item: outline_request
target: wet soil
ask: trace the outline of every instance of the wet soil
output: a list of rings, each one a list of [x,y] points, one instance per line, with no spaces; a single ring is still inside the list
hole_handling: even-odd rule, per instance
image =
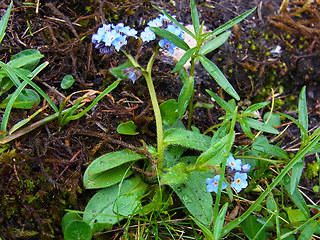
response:
[[[155,129],[149,97],[144,83],[141,79],[134,84],[125,80],[108,96],[101,100],[89,115],[60,128],[55,120],[11,142],[0,158],[0,234],[3,239],[62,239],[61,221],[66,209],[83,210],[94,191],[85,190],[82,185],[82,175],[88,163],[100,155],[123,147],[127,144],[138,147],[142,138],[149,144],[155,144]],[[282,1],[232,0],[198,1],[199,15],[209,29],[214,29],[245,11],[257,6],[257,11],[240,24],[232,29],[232,34],[227,43],[207,56],[215,62],[235,88],[243,101],[243,105],[271,99],[271,87],[275,92],[275,110],[286,112],[297,118],[297,104],[299,92],[303,86],[307,85],[308,104],[311,122],[310,128],[319,126],[320,98],[320,65],[319,40],[320,22],[319,15],[320,5],[317,1],[308,6],[303,5],[304,1],[293,1],[286,7],[280,8]],[[175,7],[170,1],[141,1],[137,0],[125,1],[88,1],[43,1],[38,8],[34,1],[14,1],[14,6],[0,51],[0,60],[7,63],[12,55],[26,49],[38,49],[44,56],[43,60],[49,62],[49,66],[41,72],[34,81],[59,105],[63,101],[63,97],[77,91],[88,89],[102,90],[114,81],[108,69],[117,66],[125,61],[125,57],[120,53],[109,56],[99,54],[91,42],[91,36],[104,23],[123,23],[142,31],[146,22],[158,15],[152,4],[167,10],[176,16],[179,21],[187,24],[191,23],[189,4],[186,0],[175,1]],[[169,73],[173,66],[172,60],[159,59],[155,62],[154,79],[160,103],[170,98],[177,98],[181,85],[178,76]],[[196,69],[196,101],[211,103],[205,89],[216,91],[224,98],[229,98],[199,65]],[[216,106],[213,110],[197,109],[193,121],[202,132],[217,122],[221,112]],[[141,134],[135,137],[119,136],[116,131],[118,124],[132,119],[138,126],[138,130]],[[284,148],[290,150],[296,147],[293,139],[299,137],[299,130],[292,125],[282,139]],[[17,109],[12,112],[9,127],[35,112],[37,108],[29,110]],[[73,75],[76,81],[72,88],[65,90],[61,89],[60,82],[65,75]],[[0,3],[0,17],[4,13],[10,1],[5,0]],[[54,113],[48,108],[33,120],[38,120]],[[310,190],[313,184],[309,179],[302,183]],[[281,54],[268,54],[281,45]],[[313,194],[313,201],[318,202],[319,194]],[[315,160],[312,155],[308,161]]]

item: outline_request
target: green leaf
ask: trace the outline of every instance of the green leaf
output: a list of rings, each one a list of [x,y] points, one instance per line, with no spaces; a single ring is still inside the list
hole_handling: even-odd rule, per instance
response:
[[[100,173],[94,174],[89,176],[87,171],[85,171],[83,178],[83,184],[86,189],[90,189],[103,188],[111,186],[130,176],[133,173],[131,169],[131,163],[126,163],[116,167],[115,167],[109,170],[104,171]]]
[[[199,59],[202,65],[210,75],[214,78],[218,85],[224,89],[228,94],[237,100],[241,100],[239,96],[232,86],[220,70],[214,63],[205,57],[201,55],[200,57],[199,55]]]
[[[253,215],[251,215],[245,219],[241,224],[241,228],[244,233],[250,240],[254,238],[257,239],[262,240],[267,239],[267,236],[265,230],[260,231],[259,235],[257,237],[256,235],[263,226],[262,224],[257,221],[258,220],[257,216]]]
[[[292,171],[290,184],[289,193],[289,194],[293,194],[293,193],[297,188],[301,178],[304,167],[304,162],[302,159],[296,163],[294,167],[293,165]]]
[[[12,56],[11,60],[7,63],[7,64],[13,68],[19,68],[23,67],[23,68],[28,70],[31,71],[39,64],[40,60],[43,56],[38,50],[34,49],[26,49],[28,50],[24,50]]]
[[[209,240],[214,239],[214,237],[211,230],[206,226],[200,222],[196,219],[191,216],[191,219],[200,227],[205,238],[205,240]]]
[[[170,99],[160,104],[160,110],[162,118],[162,121],[164,125],[172,125],[178,118],[178,112],[177,107],[178,109],[178,104],[175,99]]]
[[[141,206],[140,198],[145,192],[147,188],[147,184],[143,182],[141,178],[137,174],[134,178],[126,179],[120,184],[105,188],[97,192],[91,199],[85,208],[85,212],[83,216],[83,220],[91,226],[95,223],[104,223],[115,224],[124,218],[137,213]]]
[[[130,135],[136,135],[140,133],[136,131],[136,129],[137,127],[133,121],[129,121],[124,123],[119,124],[118,128],[117,126],[117,131],[119,134]]]
[[[210,193],[206,191],[205,179],[209,177],[213,177],[211,173],[200,173],[195,171],[190,173],[190,177],[188,181],[180,185],[169,185],[175,192],[188,210],[196,219],[207,227],[209,227],[213,220],[213,202],[212,197]]]
[[[73,84],[75,80],[72,75],[66,75],[62,80],[60,85],[62,89],[66,89],[70,88]]]
[[[200,34],[200,24],[198,12],[196,7],[195,0],[191,0],[190,2],[191,14],[192,21],[194,29],[195,35],[198,37]]]
[[[217,218],[214,223],[213,233],[214,237],[214,239],[221,239],[221,234],[224,223],[225,218],[227,209],[228,207],[228,202],[226,202],[220,210]]]
[[[179,76],[183,84],[188,80],[189,76],[185,69],[183,68],[181,68],[179,72]]]
[[[309,219],[310,217],[310,212],[308,207],[304,199],[304,198],[297,188],[291,193],[290,192],[290,197],[296,206],[298,207],[305,217],[305,218]],[[291,178],[287,175],[286,174],[282,181],[285,187],[288,192],[290,191]]]
[[[289,208],[285,208],[286,213],[287,212],[290,223],[294,223],[303,222],[307,220],[307,219],[300,209],[292,209],[291,207]]]
[[[267,138],[261,135],[259,135],[253,143],[252,145],[253,149],[261,152],[284,159],[289,159],[289,157],[287,153],[281,148],[275,145],[269,144]]]
[[[182,118],[186,110],[194,91],[194,77],[192,76],[190,76],[184,84],[179,95],[178,100],[178,117],[181,118]]]
[[[112,75],[117,78],[123,79],[124,78],[128,78],[126,77],[128,76],[123,74],[123,70],[130,67],[134,67],[130,60],[127,61],[123,64],[114,68],[113,68],[109,70]]]
[[[195,52],[197,49],[197,47],[193,47],[195,48],[192,48],[186,51],[185,53],[180,59],[177,63],[174,69],[171,71],[172,73],[177,72],[182,68]]]
[[[227,102],[223,99],[218,96],[218,95],[207,89],[206,90],[206,91],[220,106],[221,107],[229,114],[235,113],[234,112],[234,108]]]
[[[212,40],[206,43],[201,47],[199,51],[199,55],[205,55],[213,51],[219,47],[225,42],[226,42],[231,33],[230,31],[226,31],[218,36]]]
[[[244,19],[254,11],[256,10],[256,6],[255,8],[253,8],[229,21],[221,26],[215,29],[214,31],[204,34],[205,37],[203,41],[209,40],[210,39],[216,36],[232,27],[240,22]]]
[[[174,145],[178,145],[203,151],[207,150],[210,145],[210,137],[205,135],[190,131],[182,129],[169,129],[164,132],[164,143],[167,145],[171,144]]]
[[[280,115],[276,113],[272,113],[269,119],[270,111],[266,113],[264,114],[263,118],[264,122],[266,122],[268,118],[269,118],[268,122],[265,124],[272,126],[272,127],[276,127],[280,125],[281,125],[281,120]]]
[[[178,47],[186,51],[188,51],[190,48],[186,42],[174,34],[169,31],[168,31],[164,29],[154,27],[150,27],[151,30],[156,34],[161,37],[166,39]]]
[[[77,213],[70,212],[66,214],[65,214],[62,220],[62,227],[64,235],[64,239],[67,240],[91,240],[92,236],[92,230],[90,226],[85,222],[82,219]]]
[[[270,103],[268,102],[260,102],[262,103],[257,103],[252,105],[246,109],[243,113],[250,113],[260,109],[268,105]]]
[[[179,162],[179,163],[170,168],[166,169],[163,170],[160,175],[161,179],[161,183],[164,184],[170,185],[177,184],[181,184],[187,181],[189,176],[189,174],[186,170],[186,166],[185,163]]]
[[[7,26],[8,20],[10,16],[11,8],[12,10],[12,5],[13,1],[11,1],[9,6],[7,10],[6,9],[6,13],[2,16],[0,23],[0,43],[1,43],[5,35],[5,30]]]
[[[92,175],[103,172],[121,165],[125,163],[134,161],[147,158],[145,156],[137,153],[131,150],[127,149],[119,151],[108,153],[96,159],[90,164],[86,170],[88,175],[89,176],[93,176]]]
[[[224,152],[227,141],[228,143],[229,138],[229,134],[219,139],[221,140],[212,145],[204,152],[198,157],[196,164],[198,166],[200,166],[204,164],[217,165],[219,165],[220,164],[222,159],[223,159],[223,155],[222,153]]]
[[[186,149],[184,147],[177,145],[170,145],[168,146],[167,146],[164,152],[164,162],[165,168],[168,168],[173,166],[178,160],[181,161],[180,159],[181,155],[185,152]]]
[[[249,138],[254,139],[254,137],[253,133],[252,133],[249,125],[246,119],[245,118],[241,118],[240,117],[239,122],[243,131]]]
[[[312,239],[312,235],[316,232],[319,231],[320,227],[320,220],[316,220],[318,221],[314,221],[306,226],[301,233],[298,239],[299,240],[307,240]]]
[[[250,127],[257,130],[269,133],[275,134],[279,134],[279,131],[275,129],[269,125],[266,124],[257,120],[250,118],[245,118],[247,121]]]
[[[12,106],[13,108],[26,109],[31,109],[32,107],[37,106],[40,102],[40,98],[38,94],[34,91],[30,89],[24,89],[17,97],[14,102]],[[0,103],[0,108],[6,108],[7,105],[10,99],[13,95],[14,94],[10,94],[7,98]]]
[[[301,91],[299,96],[298,111],[298,117],[299,121],[306,131],[308,131],[308,113],[306,99],[306,87],[304,86]],[[308,135],[306,135],[304,131],[300,130],[302,142],[302,144],[305,144],[307,137],[308,139]]]

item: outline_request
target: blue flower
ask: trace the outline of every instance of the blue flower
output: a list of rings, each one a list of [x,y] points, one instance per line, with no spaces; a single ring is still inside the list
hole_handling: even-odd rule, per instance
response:
[[[245,172],[244,173],[249,171],[251,168],[252,167],[248,164],[245,164],[241,166],[241,172]]]
[[[104,34],[103,41],[104,42],[106,46],[110,46],[112,45],[114,40],[120,36],[121,36],[120,33],[117,33],[116,30],[113,30],[109,31]]]
[[[247,187],[248,185],[247,179],[247,175],[246,173],[242,173],[236,172],[235,176],[234,177],[234,182],[231,183],[231,187],[233,187],[236,191],[238,193],[243,189]]]
[[[240,159],[233,159],[235,158],[231,155],[230,155],[227,160],[227,164],[226,166],[230,167],[232,169],[239,171],[241,171],[241,167],[242,163]]]
[[[126,68],[122,70],[123,74],[124,75],[128,75],[128,79],[130,79],[134,84],[135,82],[142,74],[143,73],[139,70],[137,70],[133,67],[130,67]]]
[[[122,46],[127,44],[126,36],[121,35],[117,37],[112,43],[116,50],[117,51],[119,51]]]
[[[174,34],[182,39],[183,39],[183,32],[180,27],[175,26],[172,24],[171,24],[165,29],[168,31]]]
[[[148,42],[155,39],[156,37],[155,33],[149,28],[151,27],[146,27],[144,31],[142,33],[141,31],[140,38],[141,38],[143,42]]]
[[[103,26],[102,27],[98,29],[97,34],[93,34],[92,38],[92,42],[95,43],[95,48],[98,48],[101,53],[105,53],[110,54],[115,50],[119,51],[122,46],[126,44],[127,44],[127,37],[133,37],[137,38],[136,34],[138,34],[136,30],[124,25],[123,23],[120,23],[116,25],[116,26],[112,24],[107,24],[109,25],[103,24]]]
[[[163,23],[162,22],[162,17],[157,17],[159,18],[156,18],[148,22],[148,25],[151,27],[162,27]]]
[[[215,175],[213,179],[208,178],[206,179],[207,189],[208,192],[213,192],[217,193],[218,189],[219,179],[220,181],[220,175]],[[226,189],[227,185],[226,183],[222,182],[222,185],[221,190],[222,190]]]
[[[176,46],[172,43],[166,39],[161,39],[158,44],[159,44],[160,47],[164,49],[169,51],[170,54],[173,54],[174,53],[174,49]]]

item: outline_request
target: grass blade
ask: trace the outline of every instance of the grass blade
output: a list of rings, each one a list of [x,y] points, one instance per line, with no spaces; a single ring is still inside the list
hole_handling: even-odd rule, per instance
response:
[[[12,2],[13,4],[12,0],[6,12],[1,19],[0,24],[0,43],[1,43],[5,35],[5,30],[7,26],[8,20],[10,16],[10,14],[12,7]]]

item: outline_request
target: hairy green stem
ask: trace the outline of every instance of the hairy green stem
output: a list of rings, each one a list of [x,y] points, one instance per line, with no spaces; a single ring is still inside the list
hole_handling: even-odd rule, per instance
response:
[[[155,60],[155,56],[157,55],[158,51],[158,49],[156,49],[150,59],[147,66],[146,72],[143,73],[144,77],[145,77],[150,96],[154,112],[156,123],[157,137],[157,141],[158,159],[157,163],[158,171],[162,169],[164,165],[164,146],[163,131],[162,118],[154,86],[151,73],[152,71],[152,67]]]
[[[154,113],[156,122],[157,140],[157,147],[158,155],[157,166],[159,170],[163,168],[164,164],[164,149],[163,130],[162,119],[160,109],[157,98],[154,86],[152,79],[152,67],[159,49],[157,48],[153,53],[153,54],[150,58],[146,69],[143,69],[135,59],[129,54],[124,51],[123,50],[124,53],[135,67],[140,69],[146,81],[150,96]]]

